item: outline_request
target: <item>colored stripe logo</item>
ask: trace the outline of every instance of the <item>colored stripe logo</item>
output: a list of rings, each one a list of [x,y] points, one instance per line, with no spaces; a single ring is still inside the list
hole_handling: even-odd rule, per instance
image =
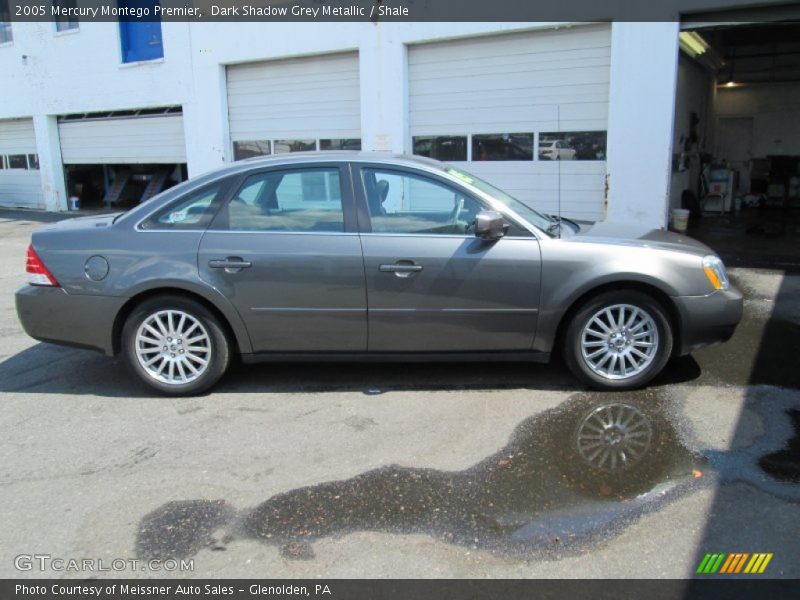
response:
[[[741,573],[750,574],[762,574],[773,557],[773,553],[707,553],[697,568],[696,573],[701,574],[737,574]]]

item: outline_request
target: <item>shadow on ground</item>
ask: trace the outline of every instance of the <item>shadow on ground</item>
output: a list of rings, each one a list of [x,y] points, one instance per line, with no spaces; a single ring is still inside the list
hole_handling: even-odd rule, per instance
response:
[[[797,537],[790,534],[791,543],[786,543],[785,531],[794,531],[800,512],[798,501],[800,492],[800,438],[800,374],[797,361],[800,354],[800,327],[797,316],[800,305],[800,278],[784,273],[780,288],[768,314],[761,319],[745,318],[729,344],[730,350],[726,357],[709,352],[696,354],[704,377],[721,377],[728,382],[746,386],[745,402],[729,445],[733,448],[742,448],[743,459],[729,466],[727,475],[732,484],[718,486],[695,558],[697,566],[706,553],[775,553],[766,573],[767,577],[797,576]],[[752,489],[768,483],[766,491],[774,497],[786,499],[787,504],[769,503],[773,510],[765,510],[764,497]],[[763,447],[763,440],[769,434],[784,442],[782,447]],[[753,430],[762,430],[765,435],[753,442]],[[695,589],[689,586],[686,597],[691,597]],[[753,577],[742,573],[738,577]],[[745,288],[746,296],[753,295]]]
[[[580,387],[559,359],[554,359],[551,364],[521,363],[293,363],[234,364],[227,375],[210,394],[234,393],[360,392],[374,394],[390,391],[477,390],[508,389],[553,390],[575,391]],[[88,394],[113,397],[154,397],[153,392],[129,373],[121,358],[110,358],[95,352],[39,343],[0,362],[0,392],[40,394]],[[652,385],[657,386],[689,382],[699,377],[700,371],[695,360],[689,356],[673,360]]]

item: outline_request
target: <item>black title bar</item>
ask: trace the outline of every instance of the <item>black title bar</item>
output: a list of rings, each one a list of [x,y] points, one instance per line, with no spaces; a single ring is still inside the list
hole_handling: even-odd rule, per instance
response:
[[[81,22],[142,21],[225,22],[537,22],[596,21],[675,21],[688,16],[698,20],[716,22],[779,21],[800,21],[800,2],[784,0],[576,0],[410,0],[150,0],[135,2],[107,0],[8,0],[8,14],[0,15],[0,21],[35,21],[77,20]]]

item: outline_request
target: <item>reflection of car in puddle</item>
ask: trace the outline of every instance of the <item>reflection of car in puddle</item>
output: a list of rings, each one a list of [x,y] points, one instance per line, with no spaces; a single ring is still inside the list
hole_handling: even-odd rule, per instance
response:
[[[648,392],[646,404],[612,401],[608,395],[579,394],[570,401],[521,422],[506,447],[466,470],[457,472],[395,466],[381,467],[346,480],[324,483],[277,494],[252,509],[237,511],[224,501],[194,500],[167,503],[144,517],[137,533],[137,554],[143,558],[188,557],[204,547],[222,548],[218,539],[252,538],[280,546],[285,555],[303,559],[314,555],[310,543],[322,537],[364,530],[397,533],[424,532],[448,542],[484,548],[507,554],[532,553],[559,554],[580,549],[580,545],[612,534],[645,512],[692,487],[700,460],[679,441],[665,403]]]

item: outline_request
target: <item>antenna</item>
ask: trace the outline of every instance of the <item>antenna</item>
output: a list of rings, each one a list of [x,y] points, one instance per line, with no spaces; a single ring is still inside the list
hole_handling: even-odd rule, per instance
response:
[[[557,214],[559,226],[558,227],[558,237],[560,240],[563,223],[561,217],[561,156],[558,148],[556,148],[556,154],[558,166],[557,183]],[[560,117],[560,103],[557,106],[557,131],[560,137],[561,130]]]

